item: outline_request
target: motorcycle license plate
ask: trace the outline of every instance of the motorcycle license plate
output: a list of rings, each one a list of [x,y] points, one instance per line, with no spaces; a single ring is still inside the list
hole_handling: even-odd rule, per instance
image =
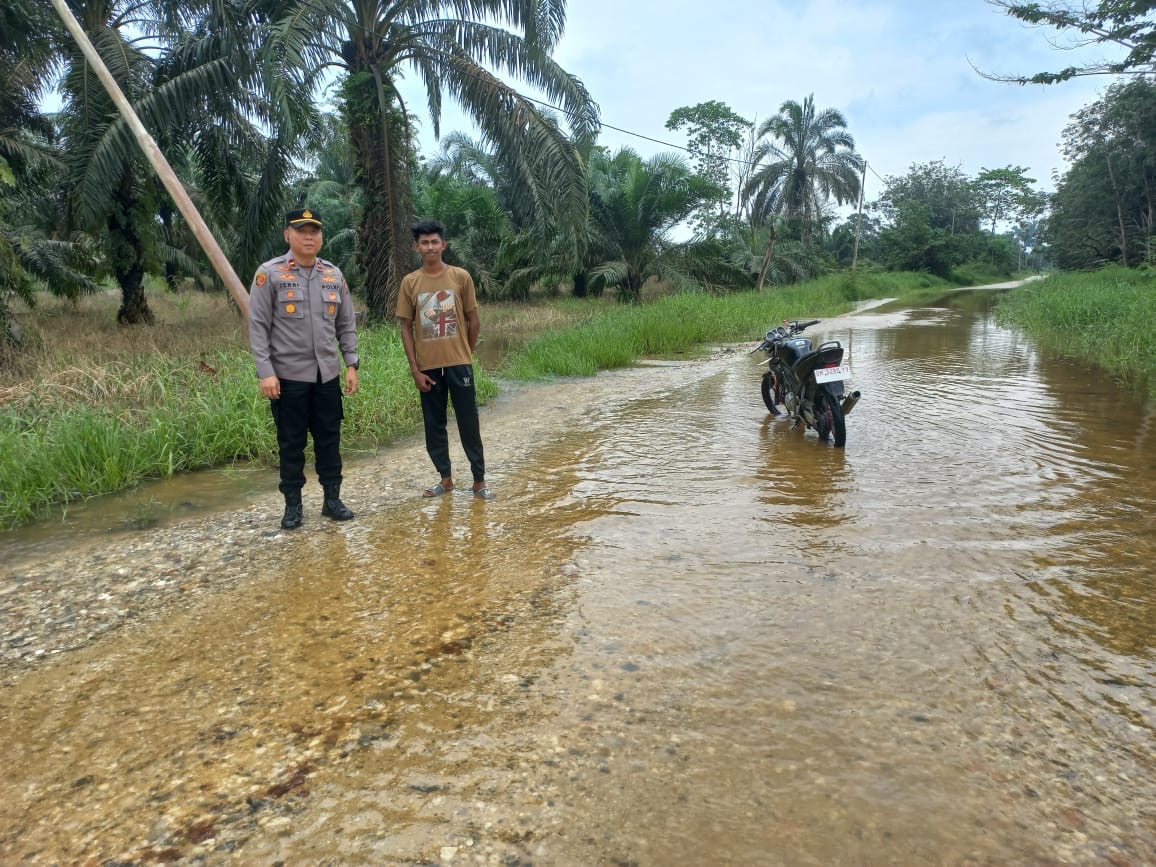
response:
[[[824,368],[815,368],[814,373],[815,381],[820,384],[830,382],[840,381],[848,379],[852,373],[849,365],[841,365],[836,367]]]

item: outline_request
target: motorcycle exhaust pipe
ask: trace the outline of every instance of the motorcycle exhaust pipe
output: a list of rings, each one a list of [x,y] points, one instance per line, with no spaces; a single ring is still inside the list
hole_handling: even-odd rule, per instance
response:
[[[862,394],[859,390],[855,390],[845,397],[841,404],[841,409],[844,416],[849,414],[860,399]]]

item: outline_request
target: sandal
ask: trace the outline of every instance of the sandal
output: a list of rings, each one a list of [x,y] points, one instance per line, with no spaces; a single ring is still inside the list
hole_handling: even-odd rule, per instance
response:
[[[483,500],[491,500],[495,498],[494,493],[487,487],[482,487],[484,488],[473,490],[472,492],[474,496]]]
[[[440,482],[435,485],[424,490],[423,495],[424,498],[435,498],[453,490],[452,487],[446,487]]]

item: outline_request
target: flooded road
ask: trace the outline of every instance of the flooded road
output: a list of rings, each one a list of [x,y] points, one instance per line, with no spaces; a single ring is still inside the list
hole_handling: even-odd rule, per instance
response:
[[[495,502],[457,494],[429,502],[415,496],[428,475],[419,443],[405,443],[356,468],[360,486],[378,491],[355,522],[254,537],[249,579],[7,677],[0,689],[0,864],[24,864],[1057,865],[1156,864],[1156,411],[1082,367],[1040,357],[1027,340],[993,323],[983,294],[956,293],[939,308],[869,311],[820,324],[810,333],[845,343],[863,399],[848,418],[848,447],[835,450],[767,415],[759,396],[759,359],[739,351],[700,362],[660,363],[572,383],[521,388],[482,413]]]

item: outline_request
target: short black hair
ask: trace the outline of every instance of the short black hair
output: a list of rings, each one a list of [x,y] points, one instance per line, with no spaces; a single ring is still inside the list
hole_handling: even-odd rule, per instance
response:
[[[439,221],[431,219],[426,219],[413,224],[411,228],[415,243],[422,235],[437,234],[443,241],[445,238],[445,225]]]

